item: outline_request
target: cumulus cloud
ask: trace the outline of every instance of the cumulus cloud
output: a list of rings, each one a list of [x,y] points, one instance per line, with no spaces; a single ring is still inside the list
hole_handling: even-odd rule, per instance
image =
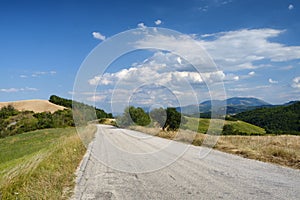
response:
[[[24,87],[26,88],[4,88],[0,89],[0,92],[11,93],[21,92],[34,91],[38,91],[38,89],[29,87]]]
[[[138,27],[139,28],[144,29],[148,27],[142,22],[137,25]]]
[[[268,81],[269,81],[269,83],[273,84],[277,84],[279,82],[272,79],[270,77]]]
[[[135,85],[147,83],[153,83],[161,85],[165,85],[172,84],[177,85],[183,82],[187,82],[191,84],[202,84],[205,82],[213,83],[217,82],[226,81],[239,80],[239,77],[233,74],[228,74],[227,77],[223,71],[205,72],[199,72],[189,64],[177,56],[170,53],[157,52],[150,58],[141,63],[127,69],[123,69],[115,73],[106,73],[100,76],[96,76],[88,81],[90,85],[112,85],[116,84],[121,81],[125,85]]]
[[[289,11],[290,10],[294,9],[294,7],[291,3],[288,7]]]
[[[155,21],[155,24],[158,25],[162,24],[162,21],[158,19],[158,20]]]
[[[270,29],[242,29],[242,30],[223,32],[219,33],[207,34],[196,39],[187,35],[177,37],[170,35],[155,34],[147,36],[144,39],[137,42],[136,47],[143,48],[150,48],[157,47],[175,52],[185,59],[202,66],[211,66],[213,65],[207,57],[204,49],[199,56],[199,48],[194,48],[198,46],[202,46],[215,62],[220,69],[228,71],[235,71],[245,69],[253,69],[261,67],[254,64],[256,63],[254,62],[266,60],[274,62],[279,62],[288,61],[296,59],[300,59],[300,46],[289,46],[276,42],[271,42],[269,38],[274,38],[285,32],[284,30]]]
[[[99,40],[103,41],[107,38],[99,32],[92,32],[92,34],[95,39],[99,39]]]
[[[300,89],[300,77],[295,77],[293,80],[292,87],[298,89]]]
[[[288,46],[278,43],[269,41],[270,38],[273,38],[278,36],[284,32],[284,30],[268,29],[244,29],[242,30],[225,32],[213,34],[209,36],[213,40],[200,40],[201,43],[210,54],[217,64],[221,67],[226,70],[234,70],[255,68],[252,63],[256,61],[265,60],[269,60],[274,62],[278,62],[287,61],[300,58],[300,46]]]

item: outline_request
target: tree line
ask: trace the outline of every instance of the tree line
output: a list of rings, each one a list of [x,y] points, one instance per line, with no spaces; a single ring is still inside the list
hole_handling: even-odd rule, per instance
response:
[[[77,117],[76,122],[79,121],[88,121],[95,120],[95,118],[99,119],[104,118],[113,118],[113,117],[112,113],[106,113],[104,110],[79,102],[68,99],[62,98],[58,96],[54,95],[52,95],[49,100],[50,102],[55,104],[58,105],[63,106],[67,108],[73,109],[73,110],[76,114]]]
[[[176,110],[176,108],[169,107],[165,109],[161,108],[157,108],[152,110],[150,113],[146,113],[142,108],[138,107],[131,106],[126,108],[125,107],[124,113],[122,116],[117,118],[117,122],[118,126],[125,127],[126,127],[134,125],[145,126],[152,126],[150,125],[158,126],[164,130],[178,130],[181,124],[185,124],[187,120]]]

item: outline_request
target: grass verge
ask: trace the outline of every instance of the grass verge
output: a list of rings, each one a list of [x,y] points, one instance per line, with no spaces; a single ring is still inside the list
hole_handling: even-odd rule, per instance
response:
[[[67,199],[71,196],[73,188],[75,184],[75,172],[86,150],[79,137],[76,132],[76,128],[65,128],[61,129],[48,129],[35,131],[0,139],[0,199]],[[92,135],[95,128],[89,127],[88,130]]]
[[[219,136],[217,143],[214,147],[216,149],[225,152],[242,156],[243,157],[281,165],[289,167],[296,169],[300,169],[300,136],[290,135],[275,135],[247,136],[235,136]],[[163,131],[158,128],[149,128],[137,126],[132,126],[131,129],[135,130],[160,137],[174,140],[184,142],[198,146],[204,145],[203,144],[204,139],[209,135],[194,132],[189,130],[180,130],[179,132],[169,131]]]

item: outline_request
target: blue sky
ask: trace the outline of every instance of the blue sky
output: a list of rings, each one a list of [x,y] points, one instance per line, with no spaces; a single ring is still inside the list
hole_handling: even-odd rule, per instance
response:
[[[244,0],[199,0],[141,1],[135,0],[121,1],[91,1],[26,1],[0,0],[0,71],[1,75],[0,88],[0,101],[11,101],[25,99],[48,99],[52,93],[67,98],[72,98],[73,86],[78,69],[88,54],[99,44],[118,33],[135,28],[152,27],[161,27],[175,30],[192,37],[203,46],[219,68],[218,75],[220,80],[224,82],[227,97],[238,96],[254,96],[275,104],[282,103],[292,100],[300,99],[300,2],[296,0],[276,0],[272,1]],[[167,58],[179,60],[165,52],[135,52],[115,62],[107,72],[107,77],[111,77],[123,69],[138,68],[147,59],[159,64]],[[92,96],[86,96],[86,102],[96,100],[96,104],[110,110],[107,99],[110,88],[106,85],[98,83],[98,93]],[[206,100],[209,96],[203,95],[199,101]]]

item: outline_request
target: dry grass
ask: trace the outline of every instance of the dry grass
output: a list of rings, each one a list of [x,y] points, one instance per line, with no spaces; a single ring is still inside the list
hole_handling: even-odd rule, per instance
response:
[[[226,152],[240,155],[247,158],[260,160],[261,161],[268,162],[290,167],[297,169],[300,169],[300,136],[287,135],[273,136],[266,135],[268,136],[221,136],[215,148],[222,151]]]
[[[46,100],[22,100],[24,101],[8,102],[0,102],[0,108],[4,107],[5,106],[11,105],[16,109],[20,111],[29,110],[27,111],[32,111],[36,113],[45,112],[50,112],[52,113],[58,110],[64,110],[65,108],[65,107],[57,105],[54,104]]]
[[[271,135],[266,135],[262,136],[219,136],[217,143],[214,147],[216,149],[225,152],[242,156],[248,158],[281,165],[286,166],[297,169],[300,169],[300,136],[288,135],[273,136]],[[186,130],[181,130],[177,132],[172,131],[168,132],[162,130],[158,128],[148,128],[135,126],[129,128],[139,131],[164,138],[180,141],[192,144],[198,146],[204,145],[203,142],[208,135],[203,134],[190,131]]]
[[[26,150],[27,147],[31,150],[27,153],[19,153],[19,155],[13,154],[13,158],[2,155],[0,157],[3,162],[0,165],[0,199],[28,199],[68,199],[72,194],[73,189],[75,185],[75,172],[86,150],[82,142],[75,129],[76,128],[68,128],[64,129],[55,129],[43,130],[10,137],[4,139],[1,141],[10,145],[2,149],[7,152],[14,151],[18,152]],[[84,130],[91,131],[88,134],[90,139],[94,133],[92,131],[97,130],[93,127],[89,127]],[[34,147],[34,145],[38,145],[40,147]]]

